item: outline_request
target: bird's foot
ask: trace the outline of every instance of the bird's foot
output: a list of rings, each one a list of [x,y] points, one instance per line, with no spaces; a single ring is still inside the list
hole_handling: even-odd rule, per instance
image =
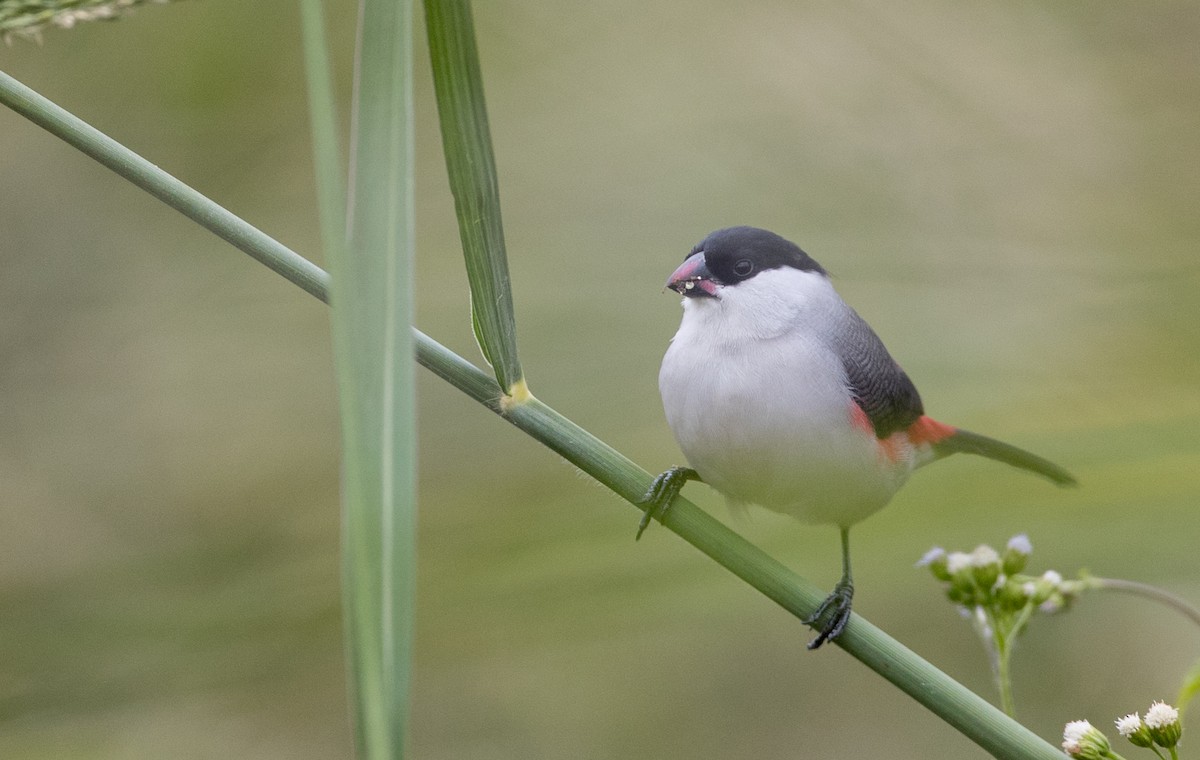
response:
[[[662,520],[684,485],[690,480],[701,480],[695,470],[685,467],[675,466],[657,476],[639,503],[646,507],[638,528],[635,540],[640,538],[652,519]]]
[[[814,613],[802,621],[818,630],[818,636],[806,645],[809,650],[817,649],[823,644],[836,638],[842,633],[850,617],[854,590],[853,583],[847,578],[843,578],[823,601]]]

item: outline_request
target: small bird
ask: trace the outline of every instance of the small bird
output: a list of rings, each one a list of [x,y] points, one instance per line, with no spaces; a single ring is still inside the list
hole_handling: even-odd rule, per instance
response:
[[[854,591],[849,556],[849,528],[884,507],[916,468],[955,453],[976,454],[1042,475],[1060,486],[1075,485],[1074,477],[1056,464],[1014,446],[944,424],[926,416],[917,389],[866,322],[836,292],[826,271],[794,243],[763,229],[741,226],[714,231],[698,244],[671,275],[665,286],[683,296],[683,320],[662,361],[659,383],[666,419],[690,467],[674,467],[658,476],[642,502],[647,505],[638,536],[653,518],[661,519],[686,481],[698,479],[722,493],[733,508],[753,503],[812,524],[835,524],[841,531],[843,574],[831,593],[805,622],[819,631],[809,650],[836,638],[848,624]]]

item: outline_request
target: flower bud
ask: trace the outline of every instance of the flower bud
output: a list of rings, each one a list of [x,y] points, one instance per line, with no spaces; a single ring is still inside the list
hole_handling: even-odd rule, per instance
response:
[[[973,577],[978,587],[986,592],[990,591],[996,582],[1001,572],[1001,563],[1000,556],[992,547],[985,545],[980,545],[970,554],[970,561]]]
[[[1009,539],[1002,557],[1002,568],[1004,573],[1011,576],[1022,571],[1032,550],[1032,545],[1026,534],[1020,534]]]
[[[971,555],[961,552],[950,552],[946,558],[946,570],[952,577],[957,576],[968,570],[971,565]]]
[[[1182,730],[1178,710],[1160,701],[1152,704],[1147,710],[1144,722],[1149,734],[1155,743],[1165,748],[1174,747],[1180,739]]]
[[[1111,754],[1111,749],[1106,737],[1086,720],[1069,722],[1064,728],[1062,748],[1070,757],[1082,760],[1102,760]]]
[[[1009,577],[997,591],[996,596],[997,600],[1004,609],[1011,611],[1019,610],[1027,604],[1031,594],[1027,594],[1027,587],[1030,583],[1023,583]]]
[[[1039,611],[1048,614],[1053,614],[1058,612],[1065,607],[1065,600],[1061,593],[1054,591],[1047,598],[1038,605]]]
[[[1153,739],[1148,728],[1136,712],[1114,721],[1120,735],[1127,739],[1136,746],[1147,748],[1153,746]]]
[[[919,567],[928,567],[935,578],[944,581],[948,581],[952,578],[948,568],[947,552],[940,547],[932,547],[915,565]]]
[[[970,604],[975,595],[975,586],[971,564],[971,555],[961,552],[952,552],[947,557],[947,563],[946,570],[949,575],[950,588],[948,594],[954,593],[951,598],[964,604]]]

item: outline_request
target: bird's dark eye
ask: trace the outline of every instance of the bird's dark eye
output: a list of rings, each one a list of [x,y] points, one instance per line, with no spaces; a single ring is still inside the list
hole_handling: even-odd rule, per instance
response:
[[[743,259],[736,262],[733,267],[733,272],[740,277],[744,277],[750,274],[754,270],[754,266],[753,262],[747,259]]]

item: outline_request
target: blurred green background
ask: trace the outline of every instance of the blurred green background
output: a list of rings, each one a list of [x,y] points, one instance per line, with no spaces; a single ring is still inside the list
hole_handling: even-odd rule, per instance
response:
[[[525,367],[534,393],[655,472],[681,460],[658,407],[657,362],[679,319],[678,298],[659,292],[668,272],[712,228],[743,222],[793,238],[834,273],[840,291],[878,329],[939,418],[1028,447],[1076,471],[1084,487],[1069,493],[983,460],[962,457],[921,472],[887,509],[855,530],[857,610],[990,699],[990,674],[975,636],[913,562],[934,543],[961,550],[1028,531],[1036,547],[1032,567],[1141,579],[1199,601],[1200,374],[1200,5],[1193,3],[820,3],[502,2],[476,4]],[[7,110],[0,123],[0,758],[350,758],[338,598],[338,435],[325,306]],[[635,545],[636,512],[503,422],[421,371],[421,521],[414,758],[985,757],[983,752],[837,649],[806,653],[807,629],[668,532],[654,527]],[[93,23],[0,48],[0,67],[312,258],[319,258],[296,4],[208,0],[146,7],[118,23]],[[1066,615],[1036,620],[1015,656],[1019,716],[1053,742],[1069,719],[1108,720],[1175,694],[1182,673],[1200,653],[1200,634],[1179,616],[1137,599],[1091,595]],[[418,326],[478,362],[423,43],[417,52]],[[836,533],[760,512],[733,527],[825,587],[838,576]],[[355,4],[328,4],[343,99],[348,97]],[[688,494],[726,520],[722,500],[694,485]]]

